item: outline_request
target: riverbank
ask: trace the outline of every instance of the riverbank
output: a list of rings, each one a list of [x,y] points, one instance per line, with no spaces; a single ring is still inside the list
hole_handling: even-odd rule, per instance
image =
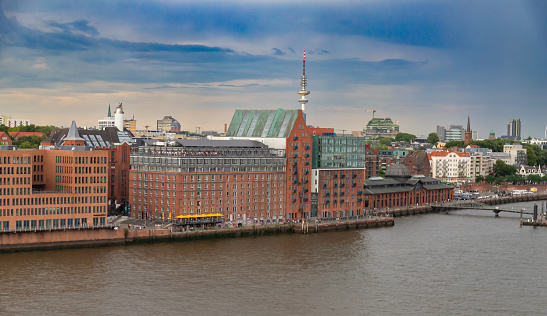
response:
[[[32,231],[14,232],[0,232],[0,252],[12,252],[74,248],[99,247],[104,246],[164,242],[171,242],[226,238],[233,238],[253,236],[262,236],[278,234],[304,234],[359,229],[377,228],[394,226],[394,217],[377,217],[367,218],[363,217],[345,220],[327,221],[312,223],[297,223],[274,225],[245,226],[239,227],[201,230],[192,230],[181,232],[174,232],[167,228],[136,229],[100,228],[85,228],[73,230]]]
[[[522,195],[518,195],[503,197],[480,199],[474,200],[488,205],[499,205],[513,203],[544,200],[547,200],[547,195],[546,191],[541,193],[528,194]],[[421,206],[411,206],[402,208],[386,210],[386,213],[393,217],[397,217],[414,215],[425,214],[433,212],[439,212],[430,205],[425,205]]]

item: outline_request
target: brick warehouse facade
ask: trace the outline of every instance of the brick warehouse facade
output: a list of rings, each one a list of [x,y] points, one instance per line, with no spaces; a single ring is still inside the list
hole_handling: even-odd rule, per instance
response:
[[[90,226],[97,227],[106,225],[108,157],[106,152],[87,150],[17,150],[13,147],[3,147],[0,151],[0,231],[44,230],[74,228]]]
[[[299,220],[310,217],[311,209],[311,181],[312,139],[301,110],[279,110],[236,110],[225,137],[219,137],[214,139],[243,139],[259,141],[267,145],[270,149],[283,150],[286,155],[286,176],[287,198],[285,205],[287,219],[294,220]]]
[[[286,184],[286,166],[284,151],[272,150],[260,142],[243,140],[179,140],[172,146],[156,146],[153,140],[148,145],[133,149],[131,154],[130,191],[131,215],[136,218],[171,219],[181,215],[193,215],[219,213],[223,215],[226,221],[235,224],[246,224],[283,221],[287,218],[285,210]]]
[[[74,123],[74,129],[76,129],[83,145],[94,149],[108,152],[109,167],[108,170],[108,210],[109,214],[124,214],[129,196],[129,158],[132,138],[133,136],[128,130],[120,131],[115,127],[107,127],[102,130],[89,130],[77,129]],[[66,143],[70,130],[68,129],[61,129],[55,131],[46,139],[42,142],[41,147],[52,149],[68,146]]]

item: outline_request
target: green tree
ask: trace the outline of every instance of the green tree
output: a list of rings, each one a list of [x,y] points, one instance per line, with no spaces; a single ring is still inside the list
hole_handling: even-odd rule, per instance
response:
[[[523,179],[522,175],[518,174],[512,174],[514,175],[509,175],[505,176],[505,180],[506,182],[510,182],[514,184],[522,183]]]
[[[397,134],[395,138],[395,141],[399,142],[400,141],[404,141],[409,143],[413,141],[412,140],[416,139],[416,135],[411,134],[407,133],[401,133],[401,132]]]
[[[391,146],[391,143],[395,141],[393,138],[379,138],[379,142],[381,145],[390,146]]]
[[[494,165],[494,173],[497,177],[501,177],[516,174],[517,170],[514,166],[508,165],[504,162],[501,160],[497,160]]]
[[[496,181],[496,177],[495,177],[492,175],[487,175],[485,179],[486,182],[490,184],[494,183]]]
[[[527,155],[527,164],[530,166],[534,166],[536,165],[538,160],[534,148],[528,145],[526,145],[522,147],[525,149],[526,149]]]
[[[25,149],[38,148],[39,146],[29,141],[25,141],[21,143],[18,147],[22,149]]]
[[[534,174],[530,175],[529,174],[526,178],[526,180],[527,180],[532,183],[537,183],[541,182],[542,178],[541,176]]]
[[[36,126],[36,132],[42,132],[44,136],[48,137],[50,136],[52,131],[58,129],[58,127],[52,125],[48,125],[46,126]]]
[[[20,127],[19,131],[22,132],[35,132],[36,130],[36,126],[33,124],[31,124],[27,126],[20,126]]]
[[[439,138],[437,134],[438,133],[433,132],[431,134],[430,132],[427,138],[427,141],[431,144],[435,145],[436,144],[439,142]]]
[[[450,141],[446,143],[445,147],[447,148],[460,147],[460,148],[464,147],[464,141]]]
[[[479,183],[484,181],[486,179],[482,176],[480,175],[476,177],[475,182]]]
[[[7,132],[9,131],[9,127],[5,126],[7,125],[1,124],[0,127],[0,131]]]
[[[379,176],[383,178],[385,177],[385,171],[381,169],[379,171]]]

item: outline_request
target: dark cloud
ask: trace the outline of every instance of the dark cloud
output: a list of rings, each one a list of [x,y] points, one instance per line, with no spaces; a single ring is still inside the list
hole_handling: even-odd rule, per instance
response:
[[[273,54],[271,55],[281,56],[285,55],[285,53],[279,49],[277,48],[272,48],[273,52]]]
[[[56,28],[65,32],[69,32],[71,33],[76,31],[81,32],[87,35],[93,36],[97,36],[100,34],[95,27],[89,25],[89,21],[85,20],[80,20],[67,23],[59,23],[55,21],[49,21],[48,25]]]

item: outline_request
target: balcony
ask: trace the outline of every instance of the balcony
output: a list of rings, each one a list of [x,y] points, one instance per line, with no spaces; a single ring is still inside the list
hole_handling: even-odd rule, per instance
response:
[[[310,158],[308,157],[311,155],[307,154],[305,156],[306,158]]]
[[[307,175],[309,174],[309,171],[306,170],[304,174]]]
[[[357,177],[357,174],[353,174],[352,177],[355,178]]]
[[[297,180],[295,180],[294,179],[293,184],[296,184],[297,182]]]
[[[309,161],[306,161],[305,164],[306,166],[309,165]]]
[[[341,198],[340,203],[344,203],[344,199],[342,199]]]
[[[362,198],[358,198],[357,202],[358,200],[358,202],[362,202]]]
[[[304,182],[305,184],[309,183],[309,180],[305,180]]]
[[[362,195],[363,193],[363,191],[358,191],[358,195]]]
[[[341,192],[340,195],[343,196],[345,195],[345,192]]]
[[[293,193],[296,193],[297,191],[298,190],[293,190]]]
[[[297,175],[298,174],[296,170],[295,172],[294,170],[293,175]]]
[[[345,187],[345,184],[343,183],[339,186],[344,187]]]
[[[293,149],[296,150],[298,149],[298,145],[295,145]]]
[[[356,183],[352,183],[352,187],[355,187],[356,185]]]
[[[308,198],[304,198],[304,202],[308,202]]]
[[[310,146],[306,146],[306,150],[309,150],[310,148]]]
[[[330,194],[331,193],[327,192],[326,191],[325,196],[329,196]]]
[[[295,162],[294,160],[293,165],[296,166],[297,164],[296,160]]]
[[[298,156],[298,154],[294,154],[294,158],[297,158]]]
[[[295,141],[298,140],[298,136],[294,136],[293,140]]]
[[[341,178],[345,178],[345,174],[343,174],[342,173]]]
[[[308,189],[304,189],[304,193],[308,193]]]
[[[294,204],[297,200],[298,199],[293,199],[292,201]]]
[[[326,205],[327,204],[331,202],[327,199],[328,200],[325,200]]]

